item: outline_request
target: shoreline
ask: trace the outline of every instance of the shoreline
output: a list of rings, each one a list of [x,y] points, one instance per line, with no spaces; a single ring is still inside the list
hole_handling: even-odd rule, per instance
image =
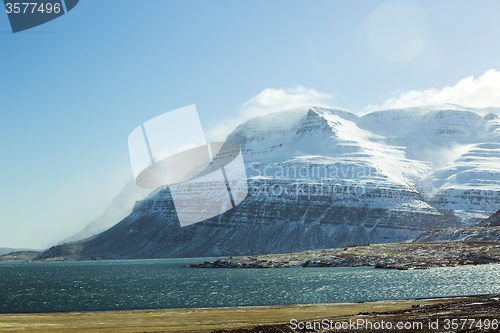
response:
[[[467,265],[500,264],[500,244],[495,242],[461,241],[418,243],[407,242],[364,245],[353,245],[340,248],[300,251],[302,252],[232,257],[203,262],[198,264],[193,264],[186,266],[192,268],[280,268],[303,267],[354,267],[371,266],[376,268],[405,270],[434,268],[441,267],[453,267]]]
[[[261,306],[211,308],[196,308],[153,310],[93,311],[85,312],[31,313],[0,313],[0,330],[4,332],[124,332],[189,332],[207,333],[214,332],[252,332],[256,326],[263,325],[267,328],[266,332],[282,332],[288,328],[291,319],[302,321],[316,321],[326,319],[337,321],[360,318],[371,320],[389,317],[394,319],[397,313],[403,321],[407,312],[409,318],[416,318],[416,312],[420,312],[426,319],[430,316],[457,316],[456,310],[450,312],[449,307],[461,306],[466,309],[474,309],[473,305],[484,305],[480,312],[466,313],[469,319],[475,315],[489,316],[492,320],[494,313],[498,319],[500,304],[500,295],[496,294],[460,296],[397,300],[390,300],[368,302]],[[486,304],[498,306],[490,311],[486,311]],[[441,313],[435,309],[442,309]]]

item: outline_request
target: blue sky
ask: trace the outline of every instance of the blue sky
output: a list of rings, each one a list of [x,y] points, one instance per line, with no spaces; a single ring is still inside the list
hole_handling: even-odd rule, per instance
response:
[[[6,14],[0,14],[0,144],[2,181],[0,187],[0,247],[46,247],[74,234],[103,212],[113,197],[132,177],[127,147],[127,136],[138,125],[162,113],[191,104],[196,104],[203,127],[215,137],[250,116],[304,103],[320,103],[340,107],[359,113],[381,106],[399,105],[412,89],[426,96],[446,87],[454,87],[463,79],[473,77],[468,82],[494,90],[499,81],[495,71],[481,82],[475,81],[489,70],[500,70],[500,1],[242,1],[82,0],[72,11],[52,22],[12,35]],[[426,101],[457,101],[446,94],[422,99]],[[489,106],[500,106],[494,95]],[[473,99],[462,99],[466,103],[475,104]]]

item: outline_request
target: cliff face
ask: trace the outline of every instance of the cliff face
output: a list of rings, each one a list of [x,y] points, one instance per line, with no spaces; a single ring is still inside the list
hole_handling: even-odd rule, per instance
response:
[[[499,121],[492,114],[484,117],[469,110],[433,110],[421,109],[382,111],[359,117],[347,111],[314,107],[287,111],[252,119],[239,126],[226,140],[241,146],[247,170],[249,195],[239,206],[215,218],[180,228],[168,188],[159,188],[142,201],[137,202],[131,214],[116,225],[92,239],[51,249],[39,258],[62,256],[67,252],[75,253],[74,258],[104,257],[109,258],[147,258],[240,255],[287,252],[368,243],[395,242],[409,239],[430,228],[464,227],[478,222],[500,207],[500,142]]]

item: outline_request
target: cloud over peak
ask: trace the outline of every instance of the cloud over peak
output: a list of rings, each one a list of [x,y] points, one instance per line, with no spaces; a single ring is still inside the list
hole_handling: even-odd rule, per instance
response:
[[[285,89],[281,88],[277,89],[271,88],[267,88],[246,102],[242,104],[236,116],[227,118],[208,131],[208,137],[210,141],[224,140],[228,134],[240,124],[249,119],[271,113],[306,105],[322,106],[326,106],[325,101],[335,97],[331,94],[320,92],[312,88],[307,88],[299,85],[294,87]]]
[[[325,100],[334,98],[332,94],[324,93],[318,91],[314,89],[310,89],[299,85],[288,89],[277,89],[267,88],[251,99],[243,104],[241,111],[242,115],[248,115],[248,117],[255,117],[292,108],[303,105],[314,105],[323,106]]]
[[[459,81],[456,85],[451,87],[447,86],[441,89],[431,88],[419,91],[413,90],[401,93],[394,97],[387,100],[382,105],[370,105],[364,109],[368,111],[411,107],[426,105],[437,104],[456,104],[468,107],[480,108],[493,107],[500,107],[500,72],[495,69],[490,69],[476,79],[472,76],[467,77]]]

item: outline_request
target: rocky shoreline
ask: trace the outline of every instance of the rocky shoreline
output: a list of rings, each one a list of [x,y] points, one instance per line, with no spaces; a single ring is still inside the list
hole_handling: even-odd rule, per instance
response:
[[[197,268],[279,268],[302,267],[350,267],[371,266],[378,268],[406,270],[411,269],[424,269],[436,267],[452,267],[462,265],[471,265],[500,263],[500,243],[494,242],[454,241],[444,242],[414,243],[407,242],[401,243],[376,244],[359,246],[349,246],[341,248],[332,249],[314,250],[292,253],[273,254],[253,256],[232,257],[190,265],[186,267]]]

